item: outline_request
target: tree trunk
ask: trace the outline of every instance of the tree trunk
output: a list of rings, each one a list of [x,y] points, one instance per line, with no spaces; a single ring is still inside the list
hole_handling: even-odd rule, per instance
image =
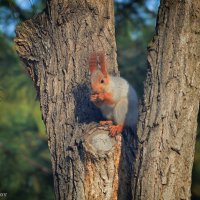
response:
[[[194,0],[187,0],[183,1],[175,0],[162,0],[159,10],[156,29],[156,33],[148,48],[148,58],[149,66],[145,88],[144,102],[141,109],[140,118],[138,126],[138,133],[139,143],[133,185],[133,193],[134,199],[152,200],[163,199],[167,200],[190,199],[191,175],[194,156],[194,152],[197,122],[197,116],[199,107],[200,77],[200,1]]]
[[[118,75],[116,56],[116,50],[114,24],[114,14],[113,1],[82,0],[78,1],[70,0],[49,0],[45,11],[34,19],[26,21],[17,27],[17,35],[15,40],[17,52],[25,64],[36,86],[40,100],[42,113],[48,136],[48,141],[51,157],[54,179],[54,184],[56,199],[97,200],[131,199],[131,178],[132,164],[134,157],[134,153],[131,146],[133,142],[126,145],[133,136],[125,133],[124,139],[119,136],[115,138],[109,138],[107,128],[99,127],[92,122],[100,120],[100,113],[94,105],[89,100],[89,73],[88,58],[91,52],[104,51],[106,54],[110,74]]]
[[[190,199],[191,174],[194,155],[195,136],[199,103],[200,70],[199,66],[200,50],[200,2],[196,1],[163,0],[159,9],[156,33],[148,49],[149,68],[145,88],[145,93],[138,128],[138,144],[134,144],[135,140],[134,136],[125,131],[124,137],[109,138],[107,128],[99,127],[92,122],[97,121],[100,117],[100,113],[89,101],[89,90],[88,57],[91,52],[105,50],[110,73],[117,75],[116,50],[114,30],[113,1],[95,1],[49,0],[47,9],[35,19],[24,22],[17,29],[16,47],[18,53],[25,64],[36,86],[40,98],[42,114],[49,138],[49,146],[51,155],[56,199],[71,199],[75,200],[94,199],[111,200],[118,199],[122,200],[137,199],[151,200],[162,199]],[[135,164],[133,164],[137,147],[138,149]],[[133,178],[131,195],[131,175]]]

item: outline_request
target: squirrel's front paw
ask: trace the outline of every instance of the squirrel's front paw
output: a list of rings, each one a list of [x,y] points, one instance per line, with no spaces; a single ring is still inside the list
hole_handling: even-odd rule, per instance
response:
[[[113,125],[109,127],[110,130],[110,134],[108,134],[112,137],[113,137],[122,132],[124,127],[123,125]]]
[[[102,125],[112,125],[113,123],[114,122],[110,120],[107,120],[103,121],[99,121],[99,124]]]
[[[98,95],[98,99],[102,101],[104,100],[104,94],[103,93],[99,93]]]
[[[90,96],[90,101],[94,102],[99,101],[103,101],[104,99],[104,94],[102,93],[98,94],[94,94]]]
[[[96,94],[94,94],[90,96],[90,101],[94,102],[97,101],[98,97],[98,95]]]

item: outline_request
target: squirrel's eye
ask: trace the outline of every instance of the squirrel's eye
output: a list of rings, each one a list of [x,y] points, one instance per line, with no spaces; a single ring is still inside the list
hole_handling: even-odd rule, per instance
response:
[[[104,83],[104,80],[102,78],[101,83]]]

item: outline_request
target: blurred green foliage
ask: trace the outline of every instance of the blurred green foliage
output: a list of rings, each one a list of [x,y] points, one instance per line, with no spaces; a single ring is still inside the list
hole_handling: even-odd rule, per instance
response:
[[[7,194],[8,199],[53,199],[53,183],[50,159],[44,125],[41,118],[41,113],[39,107],[39,102],[35,101],[36,94],[35,90],[29,77],[24,70],[24,69],[17,56],[13,47],[13,43],[4,36],[0,35],[0,65],[1,69],[0,74],[0,134],[0,192],[8,193]]]
[[[12,28],[21,20],[23,20],[33,16],[34,10],[33,6],[23,9],[14,1],[2,0],[4,1],[0,1],[0,81],[0,161],[0,193],[7,193],[7,198],[14,200],[22,199],[26,200],[47,199],[54,199],[53,186],[53,179],[52,175],[50,157],[47,142],[47,137],[42,119],[38,101],[36,101],[36,92],[32,82],[25,70],[24,66],[20,62],[13,45],[12,38],[14,35]]]
[[[121,74],[121,76],[126,78],[134,87],[137,91],[138,95],[141,97],[143,93],[143,82],[146,76],[146,64],[147,52],[146,50],[148,42],[152,39],[155,27],[155,24],[159,0],[137,0],[133,1],[129,0],[123,1],[115,1],[115,14],[116,34],[116,38],[118,54],[118,61],[119,67]]]
[[[53,188],[53,182],[50,158],[47,142],[47,138],[44,125],[41,118],[39,103],[36,99],[36,92],[32,82],[15,52],[12,41],[16,24],[26,19],[33,17],[45,7],[45,0],[1,0],[0,3],[0,111],[0,192],[6,192],[8,199],[34,200],[47,199],[49,200],[54,199]],[[152,38],[154,31],[156,16],[159,0],[115,0],[115,11],[116,37],[118,52],[118,62],[121,74],[124,77],[135,87],[141,99],[143,92],[143,84],[146,74],[146,61],[147,53],[146,48],[148,43]],[[200,135],[198,130],[197,142],[193,175],[193,182],[192,186],[193,200],[200,199]]]

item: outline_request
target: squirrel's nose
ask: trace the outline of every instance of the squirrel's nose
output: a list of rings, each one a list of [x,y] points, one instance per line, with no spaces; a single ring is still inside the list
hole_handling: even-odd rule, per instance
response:
[[[102,89],[101,88],[100,86],[96,85],[92,85],[92,89],[93,93],[100,93]]]

